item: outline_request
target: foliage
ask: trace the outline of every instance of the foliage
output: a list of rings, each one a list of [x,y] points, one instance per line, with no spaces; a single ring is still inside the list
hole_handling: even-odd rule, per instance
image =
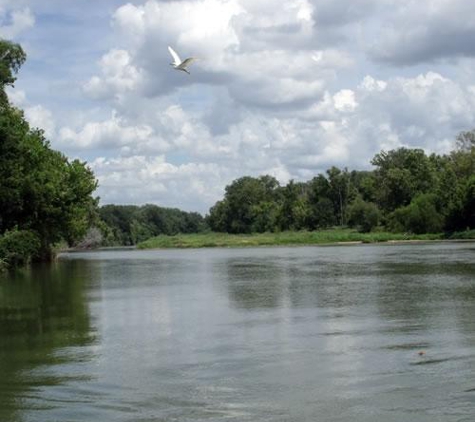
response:
[[[248,233],[254,231],[264,231],[274,227],[276,222],[277,206],[280,202],[279,198],[280,192],[280,187],[278,182],[275,178],[266,175],[255,178],[248,176],[243,177],[236,180],[226,187],[224,200],[217,204],[210,210],[210,214],[207,220],[212,230],[217,231],[223,231],[231,233]]]
[[[139,249],[162,248],[191,248],[214,247],[238,247],[261,246],[300,245],[318,245],[340,243],[370,243],[375,242],[398,241],[437,240],[443,237],[439,234],[408,235],[400,233],[377,232],[367,233],[361,233],[351,229],[329,229],[331,230],[308,231],[290,231],[270,233],[244,234],[230,234],[213,232],[193,234],[181,234],[173,236],[161,235],[142,242],[137,245]]]
[[[426,155],[422,149],[401,148],[376,154],[372,161],[374,171],[350,171],[333,167],[305,182],[296,182],[292,180],[285,186],[280,186],[276,180],[270,176],[251,177],[247,176],[239,178],[226,187],[224,198],[211,207],[207,220],[212,231],[241,234],[246,233],[276,232],[290,230],[319,230],[336,226],[344,227],[349,225],[365,232],[370,231],[380,225],[384,228],[403,233],[452,232],[475,228],[475,130],[457,135],[455,150],[446,155]]]
[[[380,217],[380,212],[376,204],[369,202],[364,201],[361,197],[358,197],[352,204],[349,209],[349,219],[348,223],[350,227],[356,227],[361,232],[369,232],[379,225]]]
[[[6,41],[0,41],[0,198],[0,234],[17,227],[20,232],[27,231],[35,234],[40,242],[39,252],[34,256],[39,259],[51,259],[53,244],[63,240],[71,244],[81,239],[95,218],[97,201],[92,195],[97,186],[97,182],[92,172],[85,163],[78,160],[69,161],[63,154],[50,148],[50,144],[45,138],[42,130],[30,128],[21,111],[10,105],[4,90],[5,86],[12,85],[15,80],[14,75],[19,69],[26,57],[20,46]]]
[[[22,266],[30,263],[34,258],[38,256],[40,249],[40,241],[37,235],[33,231],[13,229],[15,230],[7,231],[0,238],[0,259],[3,267],[13,267]]]
[[[382,151],[373,158],[372,163],[376,167],[375,174],[378,187],[376,195],[376,199],[382,209],[390,212],[399,207],[408,205],[416,194],[429,192],[432,188],[434,184],[434,173],[432,163],[422,149],[414,149],[400,148],[388,152]]]
[[[413,201],[408,206],[399,208],[389,216],[389,228],[397,232],[405,231],[417,234],[428,233],[437,233],[442,231],[444,222],[442,214],[436,208],[436,198],[434,194],[421,194],[413,199]]]
[[[5,92],[5,86],[13,86],[16,79],[14,76],[19,70],[26,59],[26,55],[22,48],[17,44],[4,40],[0,40],[0,106],[4,106],[8,105],[8,98]]]
[[[101,223],[98,227],[101,230],[103,238],[103,245],[113,246],[114,245],[134,245],[151,237],[162,234],[171,235],[179,233],[197,233],[205,230],[207,226],[204,219],[200,214],[193,212],[187,212],[176,209],[165,208],[150,204],[142,206],[124,205],[107,205],[100,207],[99,212]]]
[[[460,240],[475,240],[475,229],[471,230],[468,230],[460,232],[455,232],[450,234],[449,239]]]

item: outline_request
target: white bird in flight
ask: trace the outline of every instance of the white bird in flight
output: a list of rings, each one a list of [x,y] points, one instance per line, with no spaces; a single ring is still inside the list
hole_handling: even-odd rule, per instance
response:
[[[181,70],[189,74],[191,73],[187,70],[187,68],[192,62],[196,60],[196,58],[191,57],[186,59],[182,61],[176,52],[169,46],[168,45],[168,49],[173,58],[173,63],[169,64],[174,67],[173,68],[177,70]]]

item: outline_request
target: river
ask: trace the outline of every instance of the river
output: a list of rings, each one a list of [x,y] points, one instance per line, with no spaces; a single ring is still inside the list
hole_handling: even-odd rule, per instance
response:
[[[473,421],[475,407],[475,243],[394,244],[315,247],[81,252],[63,254],[54,265],[36,267],[0,277],[0,422],[67,422],[250,421],[453,422]]]

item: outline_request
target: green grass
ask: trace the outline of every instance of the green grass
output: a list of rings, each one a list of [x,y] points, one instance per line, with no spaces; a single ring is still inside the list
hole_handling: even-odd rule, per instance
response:
[[[466,240],[475,240],[475,230],[468,230],[460,232],[455,232],[450,235],[449,239]]]
[[[357,242],[370,243],[392,241],[402,241],[417,240],[421,241],[434,240],[439,240],[444,238],[444,234],[429,234],[419,235],[397,234],[384,232],[362,233],[349,229],[331,229],[333,230],[308,231],[289,231],[277,233],[266,233],[242,235],[237,235],[221,233],[183,234],[179,234],[174,236],[167,236],[163,235],[152,238],[138,244],[137,248],[141,249],[162,248],[192,248],[215,247],[237,247],[260,246],[299,245],[306,245],[329,244],[351,242]]]

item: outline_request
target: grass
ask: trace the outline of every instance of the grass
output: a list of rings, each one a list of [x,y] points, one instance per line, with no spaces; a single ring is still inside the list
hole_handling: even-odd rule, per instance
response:
[[[450,235],[449,239],[464,240],[475,240],[475,230],[465,230],[467,231],[459,232],[455,232]]]
[[[290,231],[275,233],[238,234],[214,233],[214,232],[195,234],[180,234],[173,236],[167,236],[163,235],[152,238],[138,244],[137,248],[141,249],[162,248],[193,248],[216,247],[237,247],[260,246],[299,245],[311,245],[356,242],[369,243],[393,241],[407,241],[414,240],[423,241],[444,239],[444,234],[426,234],[422,235],[404,234],[399,234],[384,232],[360,233],[354,230],[348,229],[332,229],[330,230],[308,231]]]

